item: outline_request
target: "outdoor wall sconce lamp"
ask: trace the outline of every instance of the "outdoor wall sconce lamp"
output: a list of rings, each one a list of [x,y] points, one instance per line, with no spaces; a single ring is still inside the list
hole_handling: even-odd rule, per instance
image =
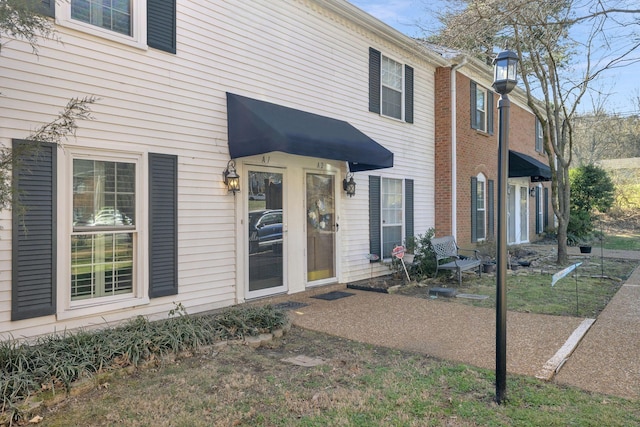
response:
[[[356,184],[353,178],[353,173],[348,173],[346,178],[343,181],[343,188],[346,193],[349,197],[353,197],[355,195],[356,185]],[[346,179],[349,178],[349,180]]]
[[[223,177],[223,181],[228,188],[228,192],[232,192],[235,196],[235,193],[240,191],[239,177],[236,172],[235,165],[235,160],[229,160],[226,169],[222,172]]]
[[[536,188],[537,187],[531,187],[530,190],[530,197],[534,197],[535,196]]]

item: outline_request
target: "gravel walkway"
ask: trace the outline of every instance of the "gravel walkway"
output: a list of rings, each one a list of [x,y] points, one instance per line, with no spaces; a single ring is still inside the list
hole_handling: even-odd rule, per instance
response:
[[[292,311],[293,324],[301,327],[371,344],[419,352],[436,357],[491,369],[495,369],[495,310],[420,298],[347,289],[353,296],[331,301],[306,298],[298,300],[310,305]],[[507,316],[507,372],[534,376],[564,343],[583,319],[577,318],[509,312]]]
[[[495,370],[495,310],[420,298],[347,289],[342,284],[328,287],[317,288],[301,294],[283,296],[279,300],[298,301],[309,305],[291,311],[293,323],[297,326],[367,343],[423,353],[430,356]],[[555,377],[557,383],[572,385],[588,390],[635,399],[640,398],[640,268],[638,268],[608,305]],[[584,319],[580,318],[509,312],[507,316],[507,372],[535,376],[563,345]],[[316,294],[335,290],[350,292],[352,296],[330,301],[310,297]],[[606,257],[640,260],[640,252],[605,251]],[[592,256],[597,258],[601,255],[598,249]]]

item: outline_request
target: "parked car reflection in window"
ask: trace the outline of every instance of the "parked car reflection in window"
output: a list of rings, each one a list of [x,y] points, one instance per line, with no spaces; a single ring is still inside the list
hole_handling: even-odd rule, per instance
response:
[[[262,210],[249,212],[249,253],[255,253],[267,250],[280,250],[282,242],[282,218],[283,216],[282,209],[277,209],[273,210]]]

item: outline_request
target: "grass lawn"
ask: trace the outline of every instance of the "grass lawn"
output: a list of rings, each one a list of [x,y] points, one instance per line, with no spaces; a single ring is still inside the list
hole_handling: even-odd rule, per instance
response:
[[[606,249],[629,250],[640,251],[640,233],[607,233],[604,239],[604,248]]]
[[[570,274],[552,286],[552,274],[560,269],[554,265],[549,264],[509,271],[506,281],[507,293],[507,309],[512,311],[545,314],[595,318],[602,311],[624,282],[639,264],[628,260],[605,259],[603,264],[601,259],[594,257],[588,258],[573,258],[572,263],[583,262],[576,270],[577,274]],[[441,299],[451,302],[483,307],[495,307],[496,299],[496,274],[483,274],[481,278],[471,273],[465,274],[462,285],[458,286],[457,280],[446,273],[435,279],[429,279],[423,282],[423,286],[445,286],[456,289],[458,293],[488,296],[486,299],[446,298]],[[402,288],[400,294],[429,298],[429,294],[421,286]]]
[[[590,393],[512,375],[507,380],[507,402],[499,407],[493,401],[495,390],[493,372],[430,358],[423,355],[367,345],[293,327],[290,332],[267,348],[252,349],[246,346],[229,345],[220,351],[211,351],[164,366],[137,372],[133,375],[117,374],[120,378],[102,379],[88,392],[72,398],[44,413],[43,426],[330,426],[626,426],[640,426],[640,402]],[[301,355],[322,359],[325,363],[312,367],[301,367],[282,360]]]

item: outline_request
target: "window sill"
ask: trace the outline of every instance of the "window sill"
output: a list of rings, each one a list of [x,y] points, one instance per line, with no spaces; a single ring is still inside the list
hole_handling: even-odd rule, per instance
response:
[[[67,28],[115,42],[133,47],[142,50],[148,50],[148,46],[146,44],[146,39],[144,42],[138,38],[103,29],[94,25],[70,19],[60,18],[56,20],[56,24]]]
[[[493,134],[488,133],[488,132],[477,129],[473,129],[477,135],[479,135],[485,137],[491,137],[495,135],[495,133]]]
[[[121,310],[143,305],[147,305],[151,302],[148,297],[140,298],[133,298],[129,296],[119,297],[92,300],[82,301],[75,301],[71,303],[71,307],[66,308],[65,310],[57,313],[56,316],[58,320],[64,320],[95,315],[102,315],[107,312]]]
[[[379,116],[383,118],[391,120],[399,123],[408,124],[413,124],[407,122],[401,118],[398,118],[390,116],[385,115],[381,113],[378,113]]]

